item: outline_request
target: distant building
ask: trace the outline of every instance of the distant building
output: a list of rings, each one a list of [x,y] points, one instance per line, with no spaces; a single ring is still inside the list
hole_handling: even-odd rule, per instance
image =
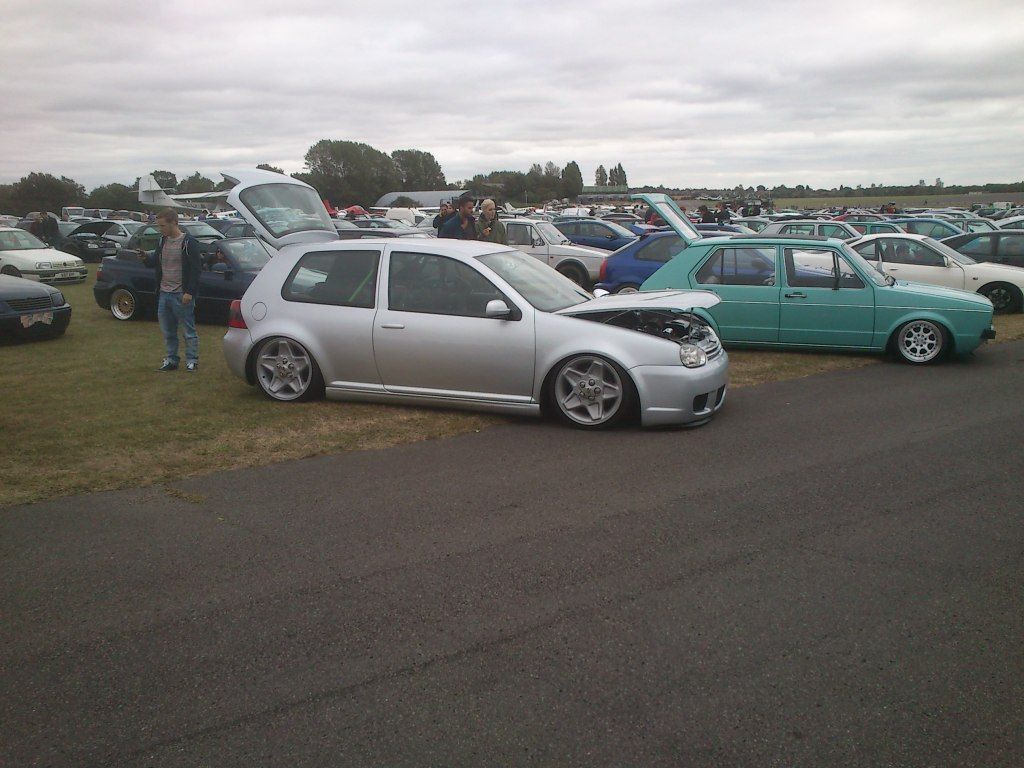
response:
[[[384,195],[376,202],[375,207],[391,207],[396,199],[400,197],[407,197],[416,201],[419,207],[436,208],[440,206],[441,202],[451,200],[462,194],[466,190],[436,190],[432,191],[405,191],[391,192]]]

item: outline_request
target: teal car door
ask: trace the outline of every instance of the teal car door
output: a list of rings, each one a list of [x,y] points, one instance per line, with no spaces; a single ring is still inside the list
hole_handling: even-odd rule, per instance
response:
[[[778,276],[777,248],[770,245],[724,245],[713,249],[697,270],[691,282],[694,287],[712,291],[723,300],[710,311],[718,326],[723,342],[777,342],[779,338],[780,286]]]
[[[783,248],[783,269],[785,284],[781,289],[780,320],[780,342],[788,344],[842,347],[869,347],[872,343],[875,311],[874,290],[840,254],[830,248],[809,246]]]

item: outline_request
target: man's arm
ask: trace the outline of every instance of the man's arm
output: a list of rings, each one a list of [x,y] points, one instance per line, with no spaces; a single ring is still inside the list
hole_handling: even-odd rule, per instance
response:
[[[183,304],[189,304],[198,291],[201,268],[201,256],[199,243],[192,236],[187,236],[182,248],[183,260],[187,260],[188,268],[188,283],[183,286]]]

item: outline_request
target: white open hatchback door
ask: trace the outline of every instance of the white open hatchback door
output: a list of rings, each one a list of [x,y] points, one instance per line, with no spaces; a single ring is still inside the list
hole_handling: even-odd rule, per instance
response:
[[[710,291],[690,290],[660,290],[658,291],[643,291],[634,293],[606,295],[556,311],[555,314],[574,315],[596,312],[640,310],[668,310],[687,311],[697,308],[710,308],[722,302],[720,297]]]
[[[641,193],[631,195],[631,199],[640,199],[649,205],[682,239],[689,246],[703,237],[683,213],[669,196],[663,193]]]
[[[338,233],[321,199],[313,187],[289,176],[268,171],[254,169],[237,171],[221,171],[223,177],[234,185],[226,200],[254,229],[265,242],[277,250],[291,244],[325,242],[339,239]]]

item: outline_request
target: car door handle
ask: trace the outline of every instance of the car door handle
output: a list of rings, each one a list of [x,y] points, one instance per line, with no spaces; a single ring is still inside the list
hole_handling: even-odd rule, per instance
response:
[[[383,323],[380,328],[387,329],[404,329],[405,325],[401,323]]]
[[[802,292],[793,292],[795,293],[789,293],[785,294],[785,298],[807,298],[806,294]]]

